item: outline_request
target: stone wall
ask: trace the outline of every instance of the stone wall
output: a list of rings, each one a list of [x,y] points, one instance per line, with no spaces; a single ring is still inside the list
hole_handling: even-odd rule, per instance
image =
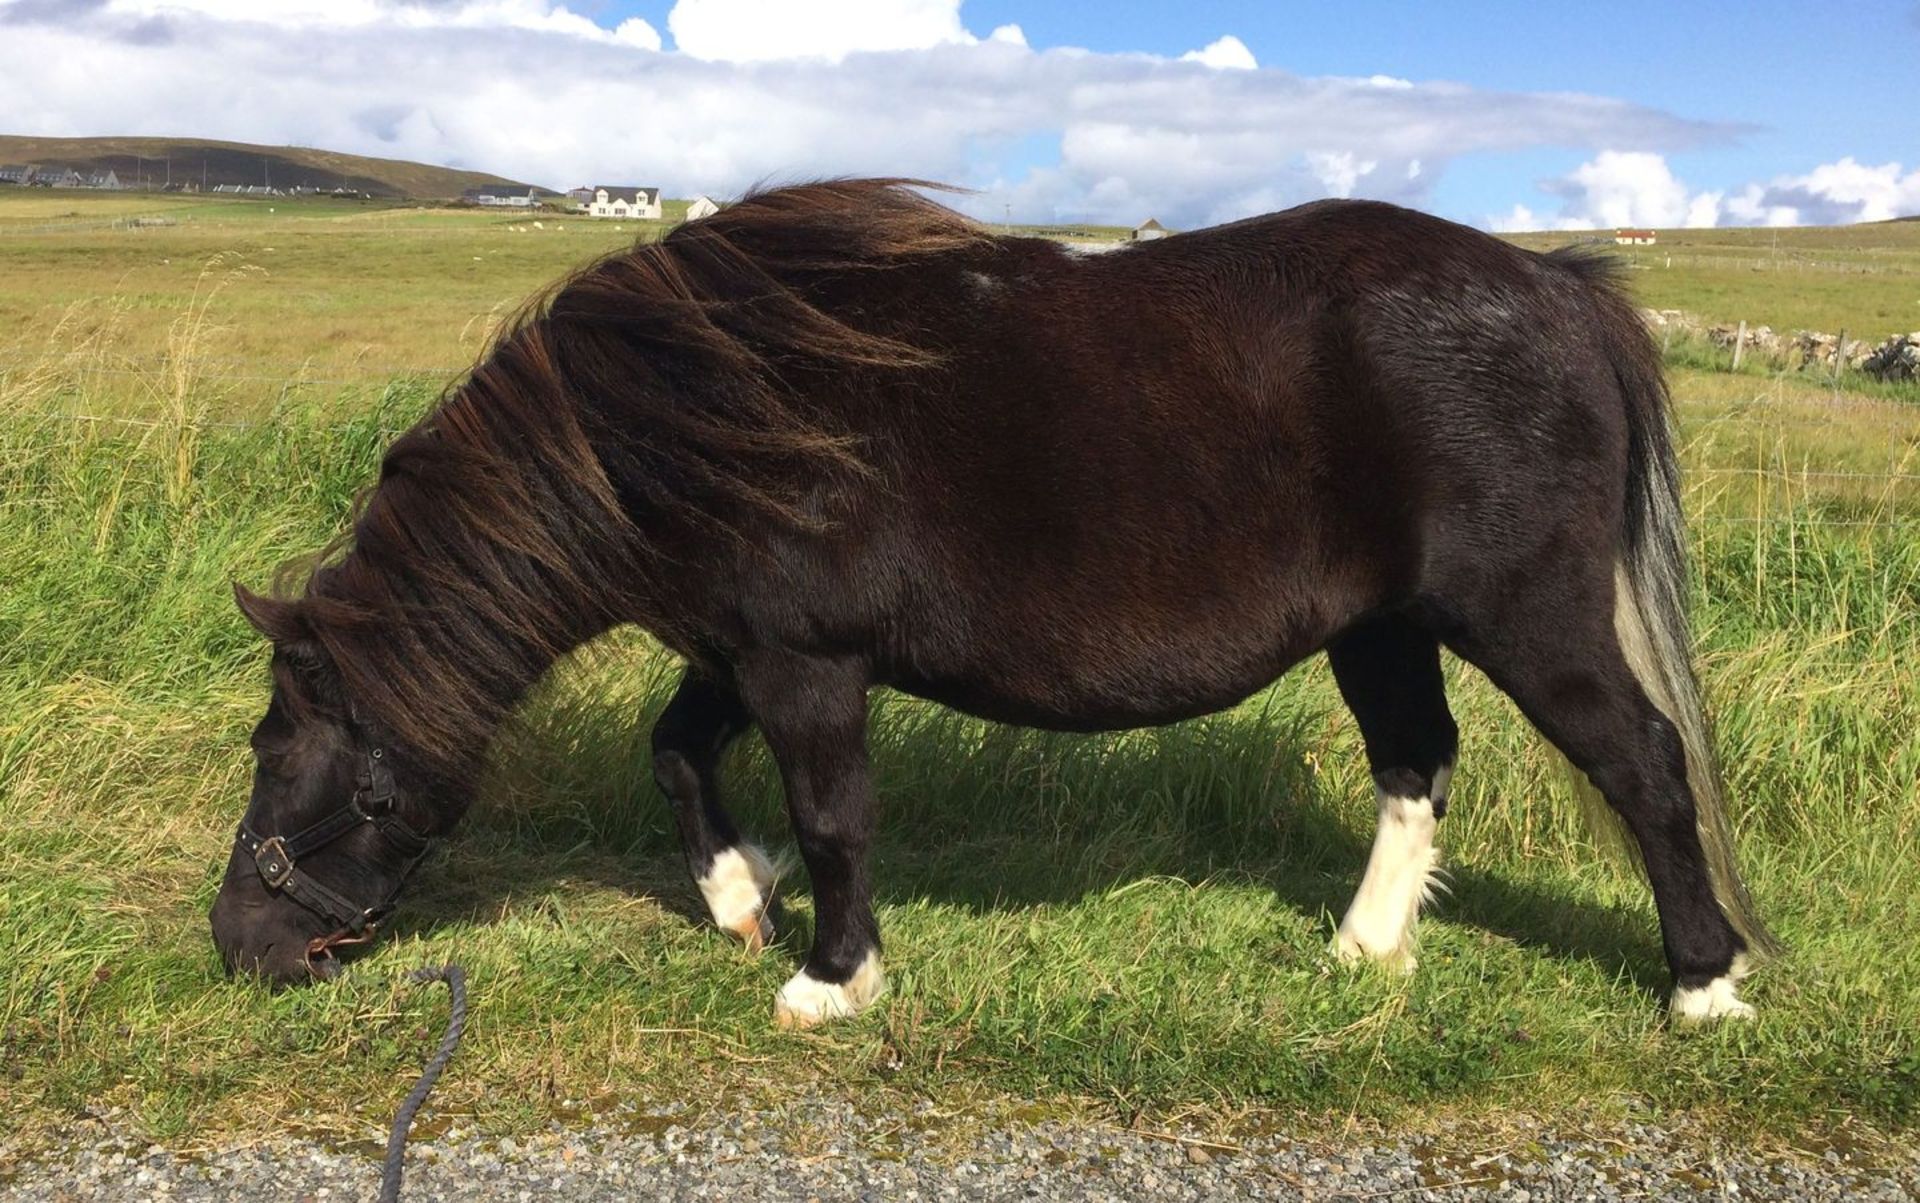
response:
[[[1788,335],[1763,324],[1746,328],[1743,358],[1787,370],[1824,369],[1831,372],[1837,356],[1844,367],[1884,380],[1920,380],[1920,331],[1893,335],[1878,343],[1863,339],[1847,338],[1843,346],[1839,335],[1812,330],[1797,330]],[[1675,336],[1701,339],[1730,353],[1740,337],[1739,325],[1706,323],[1685,311],[1644,309],[1641,313],[1656,336],[1664,341]]]

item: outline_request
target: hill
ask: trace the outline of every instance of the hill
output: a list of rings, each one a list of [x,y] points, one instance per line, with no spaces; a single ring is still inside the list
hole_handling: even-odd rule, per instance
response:
[[[346,188],[388,198],[456,198],[467,188],[483,184],[520,183],[494,174],[393,159],[377,158],[303,147],[273,146],[190,138],[126,137],[54,138],[0,135],[0,164],[30,164],[113,170],[128,187],[140,180],[157,189],[168,180],[170,163],[172,183],[198,186],[271,184],[277,187]]]

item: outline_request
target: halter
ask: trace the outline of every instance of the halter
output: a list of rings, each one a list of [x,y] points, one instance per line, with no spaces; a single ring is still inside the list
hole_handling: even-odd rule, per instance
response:
[[[260,878],[270,891],[288,896],[324,920],[341,925],[333,934],[315,938],[308,946],[308,958],[339,945],[370,941],[376,924],[390,914],[409,875],[432,848],[434,839],[415,830],[394,812],[395,787],[381,747],[373,745],[366,754],[366,766],[347,805],[292,836],[262,837],[241,822],[235,843],[252,858]],[[362,824],[370,824],[408,859],[392,891],[371,906],[360,906],[298,868],[298,860],[333,843]]]

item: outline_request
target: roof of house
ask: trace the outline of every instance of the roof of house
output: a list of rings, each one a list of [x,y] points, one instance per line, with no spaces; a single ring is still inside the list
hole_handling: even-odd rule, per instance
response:
[[[521,185],[498,184],[496,185],[482,185],[466,189],[464,195],[471,196],[533,196],[541,190],[533,186]]]
[[[1155,218],[1150,217],[1143,223],[1135,228],[1138,230],[1165,230],[1166,228]]]
[[[607,193],[609,202],[616,201],[651,204],[658,200],[659,187],[629,186],[597,185],[593,187],[596,193],[603,191]]]

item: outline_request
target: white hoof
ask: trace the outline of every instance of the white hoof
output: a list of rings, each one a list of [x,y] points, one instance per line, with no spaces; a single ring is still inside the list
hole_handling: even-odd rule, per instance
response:
[[[1369,960],[1405,974],[1416,967],[1413,948],[1420,909],[1440,887],[1438,857],[1433,841],[1438,823],[1431,797],[1405,797],[1389,794],[1377,784],[1378,824],[1366,871],[1335,938],[1334,951],[1339,960],[1353,962]],[[1444,766],[1434,776],[1433,795],[1444,797],[1451,768]]]
[[[1737,996],[1737,984],[1749,973],[1747,958],[1743,955],[1736,957],[1728,974],[1715,979],[1701,987],[1676,987],[1670,1001],[1670,1018],[1674,1024],[1682,1026],[1698,1025],[1725,1019],[1749,1020],[1756,1017],[1755,1009]]]
[[[1335,938],[1334,954],[1340,961],[1351,964],[1371,962],[1398,973],[1411,974],[1417,966],[1417,959],[1408,943],[1372,943],[1361,933],[1350,931],[1344,925]]]
[[[735,935],[751,951],[759,951],[773,941],[774,934],[768,911],[768,907],[778,875],[777,869],[762,850],[752,844],[742,844],[718,854],[704,876],[697,882],[716,926]]]
[[[871,951],[846,984],[827,983],[812,978],[804,969],[793,976],[777,993],[775,1007],[775,1019],[778,1027],[790,1030],[808,1029],[833,1019],[850,1018],[863,1010],[885,991],[885,982],[877,953]]]

